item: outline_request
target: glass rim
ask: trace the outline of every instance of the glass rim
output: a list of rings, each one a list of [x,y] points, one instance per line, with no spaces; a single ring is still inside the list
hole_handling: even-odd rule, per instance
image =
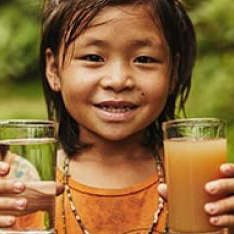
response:
[[[187,126],[191,124],[197,124],[195,123],[202,125],[200,126],[205,126],[211,124],[209,123],[217,124],[221,124],[226,125],[226,120],[219,118],[204,118],[200,117],[202,118],[188,118],[176,119],[165,121],[162,124],[163,129],[167,128],[169,125],[169,127],[180,126]]]
[[[0,119],[0,127],[55,127],[57,122],[52,120],[42,119],[4,119]]]

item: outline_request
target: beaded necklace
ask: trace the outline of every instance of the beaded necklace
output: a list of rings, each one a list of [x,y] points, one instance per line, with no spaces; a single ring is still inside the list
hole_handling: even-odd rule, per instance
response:
[[[62,203],[63,204],[62,211],[62,216],[63,232],[64,234],[68,234],[66,227],[65,206],[65,194],[67,194],[68,199],[70,208],[77,222],[77,223],[81,230],[83,234],[91,234],[87,229],[80,217],[73,201],[73,200],[70,188],[68,183],[70,175],[69,172],[69,167],[70,161],[68,157],[66,157],[64,161],[63,168],[63,182],[65,189],[64,194],[63,192]],[[159,195],[158,201],[158,205],[157,209],[154,214],[153,218],[153,222],[150,228],[149,229],[148,234],[153,234],[156,226],[158,222],[159,217],[163,209],[164,205],[164,200]],[[159,179],[159,183],[165,182],[164,181],[164,175],[162,169],[161,163],[158,159],[157,162],[157,170]]]

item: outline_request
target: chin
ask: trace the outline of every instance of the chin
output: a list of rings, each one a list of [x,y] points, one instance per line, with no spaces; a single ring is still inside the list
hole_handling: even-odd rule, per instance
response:
[[[126,130],[125,132],[118,133],[114,132],[116,133],[113,132],[109,134],[103,134],[101,137],[106,140],[111,142],[116,143],[129,140],[134,139],[138,139],[142,137],[142,132],[132,133],[126,134]]]
[[[113,135],[115,136],[111,135],[112,136],[108,135],[104,135],[103,137],[102,135],[102,138],[108,141],[110,141],[114,143],[114,142],[118,142],[123,141],[129,138],[129,136],[123,135]]]

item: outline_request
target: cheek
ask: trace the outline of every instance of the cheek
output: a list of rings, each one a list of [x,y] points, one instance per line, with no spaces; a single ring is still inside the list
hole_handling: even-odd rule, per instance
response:
[[[82,100],[84,96],[84,94],[80,86],[74,83],[69,84],[65,83],[67,84],[62,84],[61,89],[62,98],[65,106],[67,110],[74,119],[75,112],[76,114],[78,109],[81,106]]]
[[[88,98],[89,98],[92,93],[92,87],[93,87],[89,79],[84,75],[83,77],[76,73],[71,74],[73,75],[68,76],[68,75],[62,80],[61,85],[61,92],[65,103],[69,104],[73,104],[81,102]]]
[[[62,84],[61,87],[61,91],[63,99],[66,102],[71,102],[76,101],[77,97],[75,96],[79,96],[79,92],[80,93],[78,89],[77,89],[75,84],[71,85],[73,84]]]
[[[159,82],[156,84],[151,84],[148,88],[148,90],[146,90],[141,94],[142,96],[147,98],[153,112],[158,113],[162,111],[165,105],[169,92],[169,86],[168,82]]]
[[[85,117],[82,115],[86,113],[86,112],[83,104],[85,100],[84,101],[83,96],[84,95],[80,94],[79,90],[76,89],[74,90],[69,89],[69,92],[67,92],[64,90],[63,89],[62,96],[65,107],[67,111],[70,115],[76,122],[80,122],[81,119]]]
[[[71,107],[75,105],[78,105],[80,100],[76,97],[78,96],[71,92],[67,93],[64,93],[62,94],[64,102],[66,107]]]
[[[145,96],[145,92],[143,90],[141,93],[141,97],[144,98]]]

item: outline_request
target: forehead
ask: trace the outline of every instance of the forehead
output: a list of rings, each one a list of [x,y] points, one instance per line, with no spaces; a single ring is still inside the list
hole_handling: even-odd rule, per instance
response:
[[[134,50],[138,48],[145,47],[152,48],[165,54],[170,58],[170,50],[165,40],[163,32],[157,19],[157,13],[152,11],[147,4],[139,4],[137,5],[129,5],[107,6],[100,10],[90,22],[86,28],[82,30],[76,38],[68,45],[67,50],[64,50],[65,46],[62,41],[61,46],[60,55],[69,61],[77,49],[86,48],[87,46],[110,47],[114,46],[117,50],[121,48],[130,49]],[[80,30],[78,25],[77,31]]]
[[[138,18],[144,19],[149,17],[149,15],[152,15],[152,12],[147,4],[139,4],[137,5],[126,5],[108,6],[104,7],[94,18],[91,22],[89,26],[91,27],[97,25],[95,24],[100,24],[110,22],[115,22],[116,20],[120,21],[122,17],[123,22],[125,19],[130,20],[135,20]]]
[[[111,6],[107,6],[102,9],[93,19],[85,30],[81,34],[77,39],[80,42],[85,39],[87,39],[94,36],[102,38],[109,37],[107,38],[113,37],[113,41],[119,37],[125,37],[126,41],[129,38],[133,38],[145,40],[151,40],[160,44],[165,44],[164,36],[158,22],[157,22],[155,14],[153,14],[148,5],[144,4],[139,5],[129,5]]]

